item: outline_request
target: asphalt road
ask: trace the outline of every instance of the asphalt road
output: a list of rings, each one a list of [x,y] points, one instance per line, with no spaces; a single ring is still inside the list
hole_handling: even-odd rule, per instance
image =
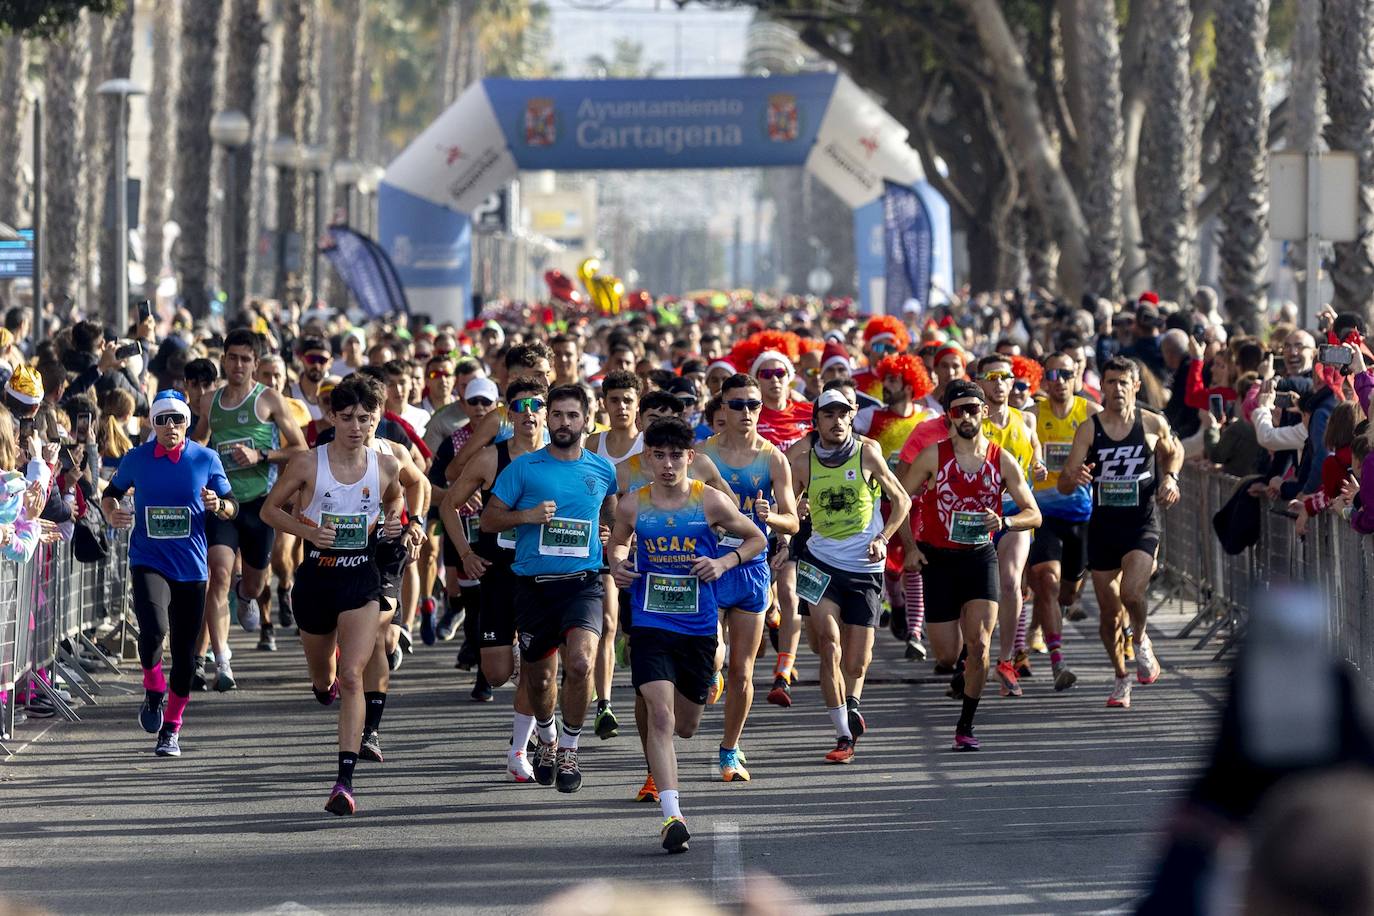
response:
[[[395,676],[382,732],[386,764],[358,764],[358,816],[339,820],[321,810],[333,777],[335,716],[311,698],[297,640],[281,637],[276,654],[256,653],[246,633],[235,637],[237,693],[195,695],[187,712],[181,759],[153,758],[152,739],[136,725],[137,678],[105,678],[106,694],[75,724],[27,723],[16,737],[34,739],[0,768],[0,896],[63,913],[202,912],[428,912],[517,913],[581,881],[604,879],[648,884],[654,913],[666,914],[667,887],[683,885],[722,905],[738,901],[742,876],[769,873],[790,892],[825,913],[960,912],[1052,913],[1126,911],[1144,889],[1167,813],[1204,757],[1219,707],[1224,667],[1170,637],[1184,621],[1174,605],[1153,618],[1164,677],[1154,686],[1136,689],[1130,711],[1104,708],[1111,677],[1092,621],[1071,625],[1066,654],[1082,679],[1073,692],[1054,694],[1043,655],[1022,699],[1002,699],[990,688],[979,711],[980,754],[949,752],[957,710],[926,663],[908,663],[884,631],[863,705],[870,729],[850,767],[823,763],[833,739],[805,649],[795,705],[787,711],[765,704],[761,688],[744,738],[754,781],[724,785],[713,777],[721,708],[709,707],[697,738],[679,744],[683,804],[694,839],[688,854],[669,857],[658,848],[658,806],[630,802],[644,772],[631,722],[613,741],[583,740],[583,791],[571,796],[507,781],[503,765],[510,724],[510,689],[485,706],[468,700],[472,676],[452,669],[457,642],[417,649]],[[614,697],[625,721],[633,708],[624,672]]]

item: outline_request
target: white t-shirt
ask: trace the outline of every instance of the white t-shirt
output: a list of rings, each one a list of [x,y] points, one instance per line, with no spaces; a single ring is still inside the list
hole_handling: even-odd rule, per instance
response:
[[[423,437],[431,414],[427,411],[414,405],[406,404],[400,414],[403,419],[412,426],[418,436]]]

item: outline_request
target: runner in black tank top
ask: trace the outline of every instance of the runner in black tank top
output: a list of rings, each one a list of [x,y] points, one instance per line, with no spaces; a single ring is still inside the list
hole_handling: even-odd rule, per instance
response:
[[[1107,435],[1098,416],[1091,417],[1093,436],[1087,462],[1093,466],[1093,507],[1089,525],[1090,569],[1119,569],[1121,557],[1130,549],[1141,549],[1152,553],[1150,538],[1156,547],[1160,531],[1155,499],[1158,483],[1154,451],[1146,440],[1142,412],[1137,410],[1134,424],[1124,439],[1116,440]],[[1125,548],[1107,550],[1108,546]]]

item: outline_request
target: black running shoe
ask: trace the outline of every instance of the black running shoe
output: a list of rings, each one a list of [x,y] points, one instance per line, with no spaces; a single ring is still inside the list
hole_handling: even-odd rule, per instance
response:
[[[671,817],[666,820],[661,831],[662,847],[671,854],[681,853],[688,850],[690,835],[683,819],[679,817]]]
[[[428,646],[434,645],[437,640],[435,614],[435,602],[433,598],[426,598],[422,603],[420,614],[421,619],[420,632],[423,643]]]
[[[388,668],[391,673],[398,670],[402,663],[404,655],[402,650],[399,645],[388,653]]]
[[[964,696],[964,686],[965,684],[963,672],[956,672],[952,677],[946,692],[946,696],[952,699],[958,700],[962,700]]]
[[[399,630],[397,644],[400,651],[407,655],[413,654],[413,640],[410,632],[408,628],[397,625]]]
[[[948,676],[953,674],[958,670],[957,667],[939,662],[937,662],[934,667],[934,674],[937,676]]]
[[[441,617],[436,629],[436,636],[439,641],[447,642],[454,638],[460,626],[465,615],[463,611],[446,610]]]
[[[260,651],[276,651],[276,645],[274,631],[270,624],[264,624],[260,631],[260,638],[256,648]]]
[[[166,704],[166,695],[163,691],[145,690],[145,697],[138,714],[139,723],[144,730],[149,733],[157,733],[163,726],[163,715]]]
[[[203,659],[198,658],[195,662],[191,679],[191,689],[197,691],[209,691],[209,683],[206,677],[206,668]]]
[[[866,732],[866,723],[862,714],[857,706],[850,706],[847,711],[847,718],[852,737],[856,743]]]
[[[379,763],[385,762],[380,743],[378,733],[374,731],[368,731],[363,734],[358,755],[358,759]]]
[[[882,628],[888,627],[893,616],[892,611],[887,608],[883,608],[880,612],[879,627]]]
[[[178,731],[164,728],[159,732],[154,754],[160,757],[179,757],[181,754]]]
[[[556,753],[557,768],[556,787],[559,792],[570,794],[578,791],[582,784],[582,777],[578,764],[576,748],[565,748],[559,747]]]
[[[459,670],[467,671],[477,667],[480,662],[480,649],[472,644],[464,640],[458,652],[455,667]]]
[[[595,713],[594,730],[598,738],[605,740],[615,737],[618,733],[618,721],[609,703]]]
[[[558,758],[558,750],[554,742],[545,743],[539,740],[534,760],[533,768],[536,782],[544,786],[554,785]]]
[[[485,703],[493,701],[493,691],[491,686],[483,674],[479,670],[476,681],[470,695],[472,701]]]
[[[276,591],[279,625],[285,629],[294,626],[294,616],[290,589],[279,586]]]
[[[899,613],[895,608],[889,617],[889,625],[892,635],[900,642],[905,642],[909,635],[907,630],[905,610],[903,608]]]

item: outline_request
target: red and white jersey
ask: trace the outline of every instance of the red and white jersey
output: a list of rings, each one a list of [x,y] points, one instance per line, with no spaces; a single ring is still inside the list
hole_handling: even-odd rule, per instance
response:
[[[921,540],[934,546],[949,549],[967,549],[990,541],[985,526],[980,529],[978,520],[986,509],[1001,513],[1003,480],[1000,468],[1000,447],[990,442],[982,464],[972,472],[966,472],[959,466],[952,440],[938,442],[937,460],[938,467],[934,480],[927,485],[921,505]]]
[[[780,450],[784,451],[811,431],[813,415],[812,405],[805,401],[791,401],[784,409],[778,410],[771,408],[765,404],[761,410],[757,424],[757,433]]]

